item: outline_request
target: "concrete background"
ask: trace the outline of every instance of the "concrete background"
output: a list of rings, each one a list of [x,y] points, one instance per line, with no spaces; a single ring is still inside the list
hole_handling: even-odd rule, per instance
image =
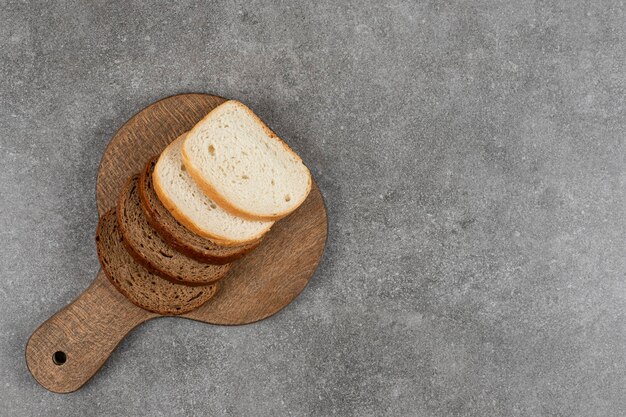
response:
[[[275,3],[256,1],[177,2],[168,6],[136,1],[54,2],[0,1],[0,416],[174,416],[193,415],[274,416],[626,416],[626,19],[623,1],[445,1],[439,2],[303,1]],[[323,190],[329,210],[330,232],[326,255],[311,284],[293,304],[269,320],[243,327],[216,327],[179,319],[159,319],[141,326],[122,343],[96,377],[74,395],[56,395],[41,389],[26,369],[23,350],[28,337],[38,325],[84,290],[99,269],[93,240],[97,219],[94,195],[95,176],[103,149],[117,128],[135,112],[163,96],[196,90],[244,100],[304,158]]]

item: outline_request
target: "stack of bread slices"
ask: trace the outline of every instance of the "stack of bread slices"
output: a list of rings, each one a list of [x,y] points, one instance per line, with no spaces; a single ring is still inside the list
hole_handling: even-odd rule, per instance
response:
[[[275,222],[293,212],[306,199],[311,187],[311,175],[301,159],[281,140],[247,107],[238,101],[227,101],[213,110],[188,132],[175,139],[161,154],[152,158],[141,172],[130,178],[120,195],[117,206],[101,217],[96,237],[98,253],[103,270],[117,289],[139,307],[162,314],[181,314],[197,308],[214,296],[219,291],[219,281],[227,275],[232,263],[257,247]]]

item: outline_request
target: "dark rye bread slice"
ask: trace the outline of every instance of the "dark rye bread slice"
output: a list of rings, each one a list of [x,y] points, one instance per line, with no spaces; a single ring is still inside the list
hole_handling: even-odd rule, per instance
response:
[[[180,252],[200,262],[219,264],[230,263],[256,248],[262,240],[244,245],[231,247],[221,246],[190,231],[175,219],[158,198],[152,184],[152,174],[159,156],[155,156],[146,165],[139,178],[139,194],[144,212],[149,223],[164,239],[171,246]]]
[[[117,207],[118,224],[125,244],[129,253],[143,266],[150,271],[176,283],[188,285],[205,285],[216,281],[224,277],[230,268],[230,264],[217,265],[199,262],[186,256],[169,246],[151,225],[147,221],[142,208],[138,192],[138,176],[130,177],[126,185],[120,194]]]
[[[176,284],[151,273],[136,262],[132,256],[126,251],[118,225],[115,209],[112,209],[100,218],[96,235],[96,246],[101,265],[105,273],[114,286],[133,303],[144,309],[161,314],[172,315],[182,314],[198,308],[214,296],[218,291],[219,283],[203,286],[194,287]]]

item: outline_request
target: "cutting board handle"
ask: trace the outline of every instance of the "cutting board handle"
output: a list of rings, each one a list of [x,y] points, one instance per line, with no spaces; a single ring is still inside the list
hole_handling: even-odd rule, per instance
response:
[[[31,336],[26,347],[26,359],[27,365],[34,378],[46,389],[59,393],[67,393],[75,391],[87,382],[101,367],[121,340],[138,325],[158,315],[135,306],[113,287],[101,270],[94,281],[80,296],[41,325]]]

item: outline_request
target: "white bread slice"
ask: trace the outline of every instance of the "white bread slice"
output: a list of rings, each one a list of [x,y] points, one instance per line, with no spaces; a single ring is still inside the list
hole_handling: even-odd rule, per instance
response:
[[[311,179],[310,172],[299,157],[247,107],[238,101],[230,100],[215,108],[190,130],[183,145],[183,162],[189,173],[205,194],[226,210],[238,216],[254,220],[276,220],[286,216],[298,208],[308,195],[311,187]]]
[[[159,199],[170,212],[174,218],[194,233],[207,238],[222,246],[234,246],[252,242],[259,239],[269,230],[274,222],[268,221],[253,221],[235,216],[224,210],[202,192],[186,171],[182,161],[181,150],[186,134],[183,134],[168,146],[162,153],[158,160],[153,173],[153,181],[154,189]]]

